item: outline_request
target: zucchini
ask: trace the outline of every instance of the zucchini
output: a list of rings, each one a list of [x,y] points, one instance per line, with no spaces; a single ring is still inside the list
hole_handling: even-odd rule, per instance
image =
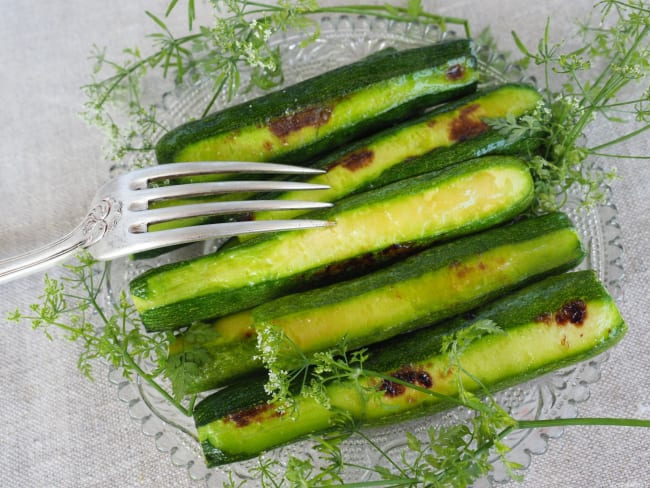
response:
[[[522,382],[562,367],[590,358],[617,343],[627,330],[615,304],[591,270],[553,276],[479,309],[472,319],[458,318],[438,327],[429,327],[371,347],[364,368],[368,371],[377,371],[434,392],[452,396],[458,394],[456,378],[447,355],[441,352],[442,339],[481,320],[491,320],[504,330],[505,334],[488,334],[474,340],[460,355],[461,365],[474,376],[463,375],[463,385],[468,390],[476,390],[481,385],[493,391]],[[266,450],[332,429],[337,415],[342,412],[361,425],[378,425],[396,422],[450,407],[449,401],[414,390],[392,381],[364,377],[357,383],[345,381],[326,384],[326,393],[332,408],[327,408],[311,398],[296,395],[294,408],[286,411],[273,404],[268,404],[262,378],[227,387],[211,395],[196,406],[193,415],[208,466],[215,466],[254,457]]]
[[[406,122],[346,146],[317,161],[313,166],[329,170],[326,174],[311,179],[310,182],[328,185],[331,189],[317,192],[302,192],[298,191],[247,196],[251,198],[322,201],[334,202],[351,194],[382,186],[392,182],[446,167],[459,162],[489,154],[532,154],[542,139],[521,135],[505,135],[489,128],[484,119],[495,118],[518,117],[533,110],[541,100],[540,94],[529,85],[507,84],[484,92],[480,92],[443,105],[421,117]],[[279,219],[292,218],[306,212],[301,210],[259,212],[252,215],[238,216],[243,219]],[[180,222],[176,221],[150,226],[150,231],[183,225],[191,225],[233,219],[229,217],[197,218]],[[253,234],[238,237],[242,241],[254,238]],[[232,195],[221,195],[213,199],[233,198]],[[162,201],[163,206],[177,204],[173,201]],[[146,256],[156,255],[150,252]]]
[[[489,156],[457,165],[437,173],[431,173],[401,181],[342,201],[333,208],[309,214],[315,217],[330,219],[337,225],[323,228],[267,234],[210,255],[153,269],[135,278],[130,284],[131,296],[147,330],[172,329],[199,320],[222,316],[257,305],[281,295],[315,286],[323,277],[341,275],[345,270],[345,263],[350,260],[368,261],[410,246],[419,246],[480,230],[508,220],[525,210],[531,202],[534,190],[532,178],[526,164],[517,158]]]
[[[159,163],[190,161],[223,160],[282,161],[288,163],[304,162],[318,154],[365,134],[389,125],[427,107],[470,93],[476,89],[478,77],[472,42],[466,39],[449,41],[402,51],[385,50],[360,61],[328,72],[291,86],[182,125],[166,133],[156,144],[156,156]]]
[[[248,311],[225,317],[211,324],[195,324],[172,344],[168,364],[182,364],[181,375],[173,375],[175,390],[194,393],[225,385],[240,377],[261,369],[263,365],[258,356],[256,329],[270,326],[281,330],[292,345],[282,353],[283,363],[278,366],[288,369],[298,367],[302,361],[301,354],[307,355],[336,346],[345,338],[348,347],[356,349],[467,311],[512,289],[551,273],[563,272],[577,265],[584,258],[584,251],[579,238],[568,217],[561,213],[555,213],[488,230],[431,248],[381,270],[349,281],[273,300]]]
[[[271,197],[290,200],[311,200],[334,202],[350,194],[385,185],[394,181],[440,169],[462,161],[490,154],[530,154],[540,142],[541,138],[526,138],[502,134],[490,128],[485,119],[516,117],[532,112],[542,100],[541,95],[532,86],[520,84],[508,84],[483,92],[479,92],[456,101],[445,104],[422,116],[375,134],[338,150],[315,163],[315,167],[326,169],[327,173],[313,177],[308,181],[331,186],[328,190],[317,192],[291,191]],[[259,212],[253,217],[257,219],[289,218],[304,213],[298,210],[287,212]]]

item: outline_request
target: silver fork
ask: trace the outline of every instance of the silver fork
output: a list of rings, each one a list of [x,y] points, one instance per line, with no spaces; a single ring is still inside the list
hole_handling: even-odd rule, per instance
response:
[[[112,179],[100,188],[93,200],[90,211],[82,223],[66,236],[46,246],[27,253],[0,261],[0,283],[8,281],[46,268],[69,257],[81,249],[88,249],[95,259],[108,260],[145,251],[214,238],[253,233],[303,229],[332,225],[329,221],[304,219],[228,222],[176,228],[149,232],[149,225],[182,218],[221,215],[268,210],[309,209],[329,207],[331,203],[284,200],[260,200],[226,201],[190,204],[160,208],[149,208],[151,202],[169,199],[246,192],[328,189],[327,185],[319,185],[301,182],[269,180],[265,181],[222,181],[176,184],[151,188],[150,184],[156,181],[203,175],[254,173],[277,174],[315,174],[323,172],[315,169],[268,163],[234,162],[197,162],[168,164],[139,169]]]

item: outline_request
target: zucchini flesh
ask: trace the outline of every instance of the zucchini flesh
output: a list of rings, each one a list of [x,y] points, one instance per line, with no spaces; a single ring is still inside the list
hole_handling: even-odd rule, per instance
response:
[[[409,116],[416,111],[475,91],[478,75],[471,41],[464,39],[444,42],[403,51],[388,50],[374,54],[363,60],[334,70],[178,127],[165,134],[156,145],[156,155],[159,163],[187,161],[230,160],[272,161],[282,157],[282,162],[293,163],[304,161],[319,153]]]
[[[584,258],[584,250],[577,234],[566,214],[554,213],[482,232],[431,248],[382,270],[345,282],[280,298],[259,306],[252,310],[225,317],[212,324],[196,324],[185,334],[177,339],[170,350],[169,364],[193,364],[197,367],[184,368],[185,374],[175,377],[175,390],[194,393],[226,385],[239,377],[261,370],[263,365],[258,357],[256,329],[269,326],[279,328],[293,345],[282,353],[284,369],[299,367],[301,359],[294,348],[307,355],[333,347],[345,339],[348,347],[356,349],[423,326],[432,324],[471,309],[530,281],[551,273],[563,272],[577,265]]]
[[[506,333],[486,335],[474,341],[460,355],[461,364],[485,387],[493,391],[522,382],[554,370],[590,358],[617,343],[626,332],[626,326],[615,304],[591,270],[553,276],[478,309],[472,319],[457,318],[441,326],[425,328],[369,348],[369,359],[364,363],[365,369],[379,371],[435,392],[452,396],[458,394],[455,374],[450,374],[448,356],[440,352],[443,337],[485,319],[494,321]],[[194,416],[198,433],[208,465],[219,465],[254,457],[266,450],[318,433],[332,429],[338,411],[344,412],[362,425],[378,425],[396,422],[449,407],[448,402],[392,382],[373,378],[362,378],[360,386],[347,381],[329,384],[326,389],[332,408],[328,409],[311,398],[296,396],[295,408],[286,413],[273,404],[267,404],[262,378],[221,389],[195,407]],[[470,391],[479,387],[472,378],[463,375],[463,386]],[[377,390],[377,394],[363,394],[364,388]]]
[[[394,247],[411,243],[428,243],[478,231],[508,220],[528,207],[533,197],[533,182],[526,164],[515,157],[488,157],[460,164],[437,173],[432,173],[409,179],[352,197],[325,211],[313,212],[312,216],[332,220],[337,224],[325,228],[268,234],[210,255],[153,269],[134,279],[130,285],[132,299],[148,330],[172,329],[196,321],[225,315],[254,306],[276,297],[311,286],[324,276],[344,272],[344,262],[373,253],[390,252]]]
[[[534,110],[541,101],[541,96],[531,85],[507,84],[485,92],[480,92],[442,106],[423,116],[378,133],[340,149],[318,161],[314,166],[325,169],[327,173],[313,177],[307,181],[330,186],[327,190],[317,192],[293,191],[283,193],[271,198],[291,200],[314,200],[326,202],[335,202],[350,194],[381,186],[397,180],[440,169],[455,163],[489,154],[530,153],[541,138],[521,138],[504,135],[490,128],[485,119],[519,117]],[[305,212],[305,211],[259,212],[254,215],[255,219],[290,218]]]

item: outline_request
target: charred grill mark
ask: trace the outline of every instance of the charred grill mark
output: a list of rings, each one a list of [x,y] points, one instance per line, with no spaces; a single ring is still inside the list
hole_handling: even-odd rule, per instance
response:
[[[456,141],[461,142],[476,137],[489,129],[488,125],[477,117],[472,114],[481,108],[477,103],[466,107],[461,110],[457,117],[452,120],[450,125],[449,134],[450,139]]]
[[[384,379],[380,386],[380,390],[383,391],[386,396],[391,397],[395,397],[403,394],[405,390],[405,386],[388,380]]]
[[[460,64],[455,64],[448,68],[446,75],[447,79],[451,81],[457,80],[463,77],[465,73],[465,71],[464,67]]]
[[[461,261],[454,261],[449,264],[449,267],[457,276],[462,278],[467,272],[467,265]]]
[[[403,382],[429,389],[433,386],[433,381],[428,372],[422,369],[416,369],[410,366],[406,366],[390,374],[390,376]],[[392,397],[396,397],[403,394],[406,390],[406,386],[386,379],[384,379],[379,387],[380,391],[383,391],[385,396]]]
[[[471,271],[471,268],[465,264],[460,264],[456,266],[455,267],[456,273],[459,278],[463,278],[464,277]]]
[[[585,301],[577,299],[567,302],[555,313],[555,320],[558,325],[566,325],[568,322],[578,326],[582,325],[587,316],[587,307]]]
[[[449,368],[442,370],[439,371],[438,374],[439,379],[444,380],[448,378],[454,373],[454,369],[453,367],[449,367]]]
[[[558,325],[563,326],[571,323],[577,326],[582,326],[587,316],[587,304],[582,300],[578,299],[565,302],[560,309],[554,313],[550,312],[544,312],[535,317],[535,322],[542,323],[549,325],[554,321]]]
[[[271,404],[262,404],[256,406],[240,410],[230,414],[225,417],[225,420],[232,422],[238,427],[244,427],[249,425],[261,416],[265,412],[273,408]],[[274,411],[274,416],[282,415],[278,411]]]
[[[551,324],[553,318],[553,314],[549,312],[544,312],[536,317],[534,320],[539,323]]]
[[[365,148],[345,155],[327,168],[329,170],[338,166],[340,166],[352,172],[356,171],[371,164],[374,158],[374,151]]]
[[[225,139],[227,142],[231,142],[236,140],[241,134],[241,130],[239,129],[235,129],[233,130],[228,132]],[[258,124],[256,124],[257,127],[261,126]]]
[[[449,264],[449,268],[454,271],[458,278],[463,278],[469,274],[477,270],[481,272],[485,272],[488,268],[487,264],[483,261],[479,261],[475,266],[461,261],[456,261]]]
[[[400,244],[394,244],[380,251],[366,254],[328,265],[315,273],[316,279],[335,277],[349,273],[355,273],[385,262],[391,262],[397,258],[410,255],[417,251],[420,247],[418,245],[409,243],[404,243]]]
[[[273,134],[280,138],[285,138],[293,132],[297,131],[305,127],[312,126],[317,128],[327,123],[331,117],[332,111],[332,107],[310,107],[301,111],[281,117],[273,119],[269,122],[269,128]]]

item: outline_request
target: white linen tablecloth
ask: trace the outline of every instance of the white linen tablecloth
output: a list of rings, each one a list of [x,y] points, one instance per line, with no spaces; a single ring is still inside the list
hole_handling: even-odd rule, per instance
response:
[[[102,156],[100,135],[78,118],[84,100],[80,87],[91,79],[91,45],[107,46],[114,57],[122,47],[143,44],[143,36],[154,28],[144,13],[145,8],[161,14],[167,2],[82,0],[18,1],[0,0],[0,259],[48,242],[71,230],[87,211],[87,205],[97,188],[107,179],[109,164]],[[168,454],[157,451],[151,438],[145,437],[129,416],[101,365],[96,365],[96,382],[88,382],[76,368],[77,345],[61,340],[49,341],[43,333],[30,330],[28,324],[16,325],[5,320],[7,313],[18,307],[25,309],[42,290],[42,274],[0,286],[0,487],[78,487],[193,486],[185,470],[173,466]],[[618,164],[620,178],[613,184],[625,255],[625,295],[619,306],[630,326],[627,338],[611,353],[602,370],[602,379],[591,387],[591,399],[578,407],[582,416],[611,416],[650,417],[650,337],[647,316],[649,312],[650,200],[650,166],[642,161],[622,160]],[[534,458],[521,487],[650,487],[650,437],[645,430],[596,427],[567,428],[562,438],[549,441],[548,453]],[[453,2],[431,0],[424,5],[442,13],[470,18],[475,33],[490,24],[504,49],[514,49],[509,32],[514,29],[533,48],[542,33],[547,16],[552,16],[551,33],[557,40],[571,32],[574,21],[590,14],[591,1],[458,0]],[[637,141],[624,148],[630,153],[650,154],[647,141]],[[175,23],[182,28],[185,21],[182,17]]]

